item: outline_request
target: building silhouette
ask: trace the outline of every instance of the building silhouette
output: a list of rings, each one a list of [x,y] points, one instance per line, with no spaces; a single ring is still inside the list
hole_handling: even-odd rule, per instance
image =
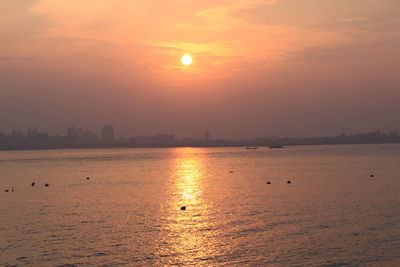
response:
[[[204,139],[207,141],[211,140],[210,139],[210,133],[211,135],[210,131],[205,131],[204,134]]]
[[[92,144],[97,142],[98,140],[97,135],[88,130],[86,130],[82,128],[77,128],[74,126],[72,126],[67,129],[67,133],[66,138],[67,138],[69,143],[72,144]]]
[[[176,141],[174,135],[172,135],[160,133],[160,134],[153,136],[143,136],[135,137],[134,140],[136,144],[143,145],[165,145],[172,144]]]
[[[113,142],[115,140],[114,133],[114,127],[110,124],[102,127],[101,132],[101,139],[105,142]]]

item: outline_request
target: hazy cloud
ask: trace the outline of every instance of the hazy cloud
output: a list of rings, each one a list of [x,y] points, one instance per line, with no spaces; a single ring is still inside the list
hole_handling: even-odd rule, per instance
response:
[[[104,123],[113,122],[121,133],[142,135],[166,131],[182,136],[201,134],[204,129],[210,129],[216,137],[240,137],[270,135],[315,135],[367,130],[398,130],[398,123],[392,114],[398,114],[399,85],[398,68],[400,61],[400,2],[396,0],[337,0],[333,1],[319,0],[235,0],[231,1],[195,0],[139,0],[135,1],[117,0],[5,0],[0,2],[0,105],[3,129],[37,127],[50,131],[62,131],[66,126],[77,124],[97,129]],[[195,63],[188,69],[179,63],[182,53],[191,53]]]

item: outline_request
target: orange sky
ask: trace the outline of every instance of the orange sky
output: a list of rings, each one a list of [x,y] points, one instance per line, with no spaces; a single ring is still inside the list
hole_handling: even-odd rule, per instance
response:
[[[400,56],[400,5],[399,0],[235,0],[226,1],[196,0],[90,0],[2,0],[0,4],[0,95],[1,122],[0,131],[15,128],[38,127],[43,130],[62,133],[67,126],[74,125],[95,129],[111,121],[123,135],[142,135],[163,132],[175,133],[179,136],[197,136],[207,129],[217,137],[239,138],[272,135],[286,135],[293,136],[338,134],[344,132],[383,130],[399,130],[399,122],[394,114],[399,114],[400,86],[399,70]],[[186,53],[193,55],[194,63],[189,67],[181,66],[180,57]]]

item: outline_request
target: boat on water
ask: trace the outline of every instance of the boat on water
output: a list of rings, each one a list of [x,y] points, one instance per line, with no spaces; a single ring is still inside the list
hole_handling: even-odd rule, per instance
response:
[[[246,149],[258,149],[258,147],[246,147]]]
[[[269,148],[272,149],[276,149],[283,148],[283,145],[277,144],[273,145],[270,145]]]

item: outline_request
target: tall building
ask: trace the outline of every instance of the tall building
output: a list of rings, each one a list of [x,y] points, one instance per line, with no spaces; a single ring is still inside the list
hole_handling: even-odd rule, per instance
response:
[[[101,137],[103,141],[108,142],[113,142],[115,138],[114,135],[114,127],[110,124],[102,127],[101,133]]]
[[[210,141],[210,131],[205,131],[204,134],[204,139],[208,141],[209,139]]]
[[[72,126],[68,128],[67,131],[67,136],[74,137],[78,135],[78,133],[77,129],[73,126]]]

